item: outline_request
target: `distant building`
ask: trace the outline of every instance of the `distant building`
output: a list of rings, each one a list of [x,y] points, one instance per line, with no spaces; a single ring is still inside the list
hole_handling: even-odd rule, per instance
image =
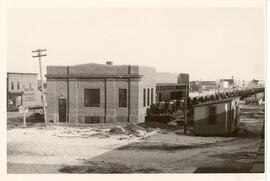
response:
[[[199,86],[201,86],[202,91],[215,91],[217,88],[217,82],[215,81],[200,81]]]
[[[216,90],[217,88],[217,82],[215,81],[194,81],[190,82],[190,89],[191,93],[193,91],[203,92],[201,91],[207,91]]]
[[[194,134],[196,135],[207,136],[226,136],[232,133],[236,128],[239,122],[239,97],[234,97],[236,98],[229,98],[224,100],[218,101],[211,101],[193,106],[194,116]]]
[[[156,68],[133,65],[115,65],[111,62],[107,62],[106,65],[93,63],[71,66],[47,66],[47,101],[48,107],[47,114],[48,120],[55,122],[61,122],[87,124],[100,123],[134,123],[143,122],[145,118],[146,109],[152,104],[156,102],[155,98],[156,92],[156,84],[155,80]]]
[[[179,100],[184,99],[186,91],[186,84],[170,83],[157,83],[156,86],[156,98],[157,102],[175,100]],[[187,91],[187,97],[189,96]]]
[[[209,95],[216,93],[217,89],[217,82],[215,81],[193,81],[191,82],[190,83],[190,88],[189,93],[190,97],[206,96]]]
[[[23,96],[24,92],[28,94],[26,98],[32,98],[31,102],[34,104],[40,99],[38,91],[38,83],[37,74],[35,73],[22,73],[12,72],[8,72],[7,75],[7,107],[16,107],[20,106],[24,104]],[[26,100],[26,101],[30,102],[27,100]]]
[[[189,91],[192,92],[199,92],[200,89],[199,85],[199,81],[191,81],[189,85]]]
[[[253,79],[253,80],[247,83],[246,88],[247,89],[251,89],[260,87],[259,84],[259,80],[257,80]]]
[[[218,90],[222,92],[223,91],[231,91],[235,89],[236,88],[233,77],[232,79],[220,79],[219,83],[218,84]]]
[[[180,73],[178,77],[177,83],[182,84],[190,83],[189,82],[189,74],[185,73]]]
[[[261,87],[265,87],[265,83],[264,80],[258,80],[258,86]]]

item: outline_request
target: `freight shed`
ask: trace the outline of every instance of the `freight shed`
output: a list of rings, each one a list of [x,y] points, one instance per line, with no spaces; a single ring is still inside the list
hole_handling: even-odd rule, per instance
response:
[[[236,128],[239,121],[239,103],[240,97],[232,97],[234,98],[230,98],[216,101],[211,101],[196,105],[193,106],[194,116],[194,133],[195,135],[206,136],[227,136],[231,134]]]

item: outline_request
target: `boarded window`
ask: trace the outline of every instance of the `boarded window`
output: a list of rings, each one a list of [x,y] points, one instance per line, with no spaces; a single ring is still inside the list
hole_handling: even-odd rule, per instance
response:
[[[87,107],[100,107],[100,89],[85,89],[84,92],[84,106]]]
[[[153,88],[151,88],[151,106],[153,103]]]
[[[143,107],[147,106],[146,105],[146,89],[143,89]]]
[[[100,123],[100,117],[84,117],[84,123],[87,124],[95,124]]]
[[[216,122],[216,107],[214,106],[209,106],[208,115],[208,123],[211,124],[215,124]]]
[[[127,89],[119,89],[119,107],[127,107]]]
[[[148,87],[147,92],[147,106],[149,106],[150,102],[150,91]]]

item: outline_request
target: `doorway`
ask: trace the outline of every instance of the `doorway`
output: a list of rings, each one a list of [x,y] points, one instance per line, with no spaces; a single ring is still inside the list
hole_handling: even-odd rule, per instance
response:
[[[66,120],[66,99],[59,99],[59,110],[58,108],[59,114],[59,122],[66,122],[67,118]]]

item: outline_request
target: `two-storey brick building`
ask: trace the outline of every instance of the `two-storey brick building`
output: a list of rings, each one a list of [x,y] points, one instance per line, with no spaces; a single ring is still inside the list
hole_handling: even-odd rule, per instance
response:
[[[107,62],[106,65],[93,63],[71,66],[48,66],[47,69],[47,112],[48,120],[55,122],[80,123],[125,123],[130,122],[134,123],[143,122],[145,116],[146,108],[155,102],[155,78],[156,72],[155,68],[133,65],[114,65],[110,62]]]
[[[8,72],[7,75],[7,108],[20,106],[24,104],[23,100],[23,96],[24,92],[31,92],[33,95],[34,100],[32,102],[33,106],[34,105],[40,104],[40,97],[38,89],[38,74],[36,73],[26,73],[12,72]]]

